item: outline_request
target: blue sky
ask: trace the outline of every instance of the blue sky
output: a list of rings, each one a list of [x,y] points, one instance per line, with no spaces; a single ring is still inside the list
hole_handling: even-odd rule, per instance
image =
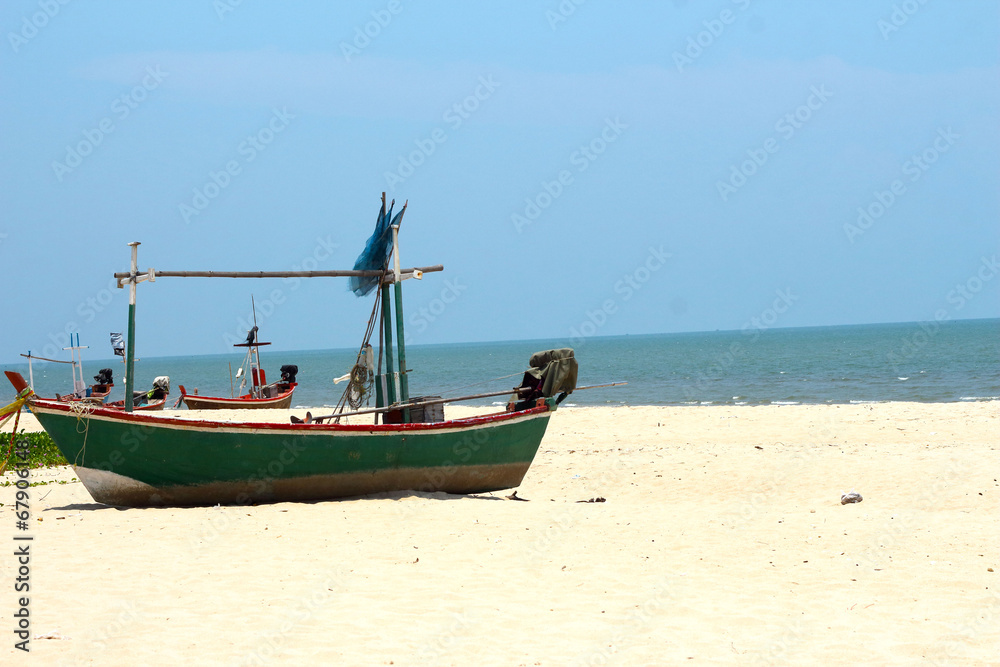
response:
[[[0,8],[0,171],[0,274],[4,288],[0,362],[17,362],[21,352],[59,354],[67,331],[78,331],[96,359],[109,356],[108,332],[125,329],[128,294],[113,287],[112,273],[128,268],[128,241],[140,241],[139,267],[166,270],[350,269],[374,225],[381,192],[409,205],[401,236],[403,265],[445,264],[445,271],[404,285],[410,344],[670,332],[998,317],[1000,5],[994,2],[887,1],[804,3],[766,1],[465,3],[388,1],[348,3],[211,0],[142,3],[8,0]],[[358,346],[372,304],[351,295],[343,279],[252,281],[162,278],[139,286],[137,354],[151,356],[230,352],[256,300],[263,336],[281,350]]]

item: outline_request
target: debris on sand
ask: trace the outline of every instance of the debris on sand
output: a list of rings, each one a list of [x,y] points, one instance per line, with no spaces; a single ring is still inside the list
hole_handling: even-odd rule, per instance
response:
[[[861,502],[863,499],[861,495],[853,490],[848,493],[842,494],[841,499],[841,504],[856,503]]]

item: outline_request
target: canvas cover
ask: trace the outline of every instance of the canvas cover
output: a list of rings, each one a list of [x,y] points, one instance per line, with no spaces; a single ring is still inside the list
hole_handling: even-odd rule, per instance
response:
[[[528,360],[531,367],[527,373],[542,381],[539,388],[543,397],[551,397],[561,393],[569,394],[576,388],[578,369],[578,364],[572,348],[561,348],[537,352]]]
[[[521,386],[531,388],[532,392],[521,392],[519,401],[517,395],[511,400],[516,401],[515,410],[531,407],[538,398],[547,398],[560,394],[558,401],[562,400],[576,388],[578,369],[578,364],[572,348],[561,348],[538,352],[532,355],[529,361],[530,368],[524,375]]]

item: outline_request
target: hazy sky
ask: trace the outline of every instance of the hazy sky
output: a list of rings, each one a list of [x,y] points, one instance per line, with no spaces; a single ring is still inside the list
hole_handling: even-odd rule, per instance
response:
[[[166,270],[273,270],[350,268],[372,230],[382,191],[409,205],[401,233],[403,265],[444,264],[446,271],[404,284],[410,344],[621,334],[999,317],[1000,3],[908,0],[814,2],[740,1],[615,3],[577,0],[491,3],[357,2],[6,0],[0,6],[0,156],[0,274],[3,284],[0,363],[20,362],[19,352],[60,355],[67,330],[79,332],[91,359],[110,357],[109,332],[126,328],[127,292],[114,288],[112,273],[128,268],[130,241],[140,241],[139,267]],[[163,278],[138,286],[138,356],[232,352],[233,337],[244,337],[253,294],[263,337],[281,350],[358,346],[372,302],[352,296],[344,279],[252,281]]]

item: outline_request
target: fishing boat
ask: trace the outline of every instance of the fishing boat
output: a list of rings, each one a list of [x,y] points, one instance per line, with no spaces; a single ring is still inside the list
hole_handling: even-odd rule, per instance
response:
[[[145,392],[133,392],[133,410],[154,411],[163,410],[169,393],[169,376],[159,376],[154,379],[152,390]],[[119,401],[105,403],[105,407],[121,410],[125,410],[125,399]]]
[[[278,383],[262,386],[260,394],[249,393],[236,397],[210,397],[186,392],[184,385],[178,385],[181,392],[180,402],[184,403],[190,410],[223,409],[286,409],[290,407],[293,393],[297,383]]]
[[[259,361],[259,346],[266,346],[272,343],[259,341],[257,337],[258,328],[254,314],[255,324],[248,332],[247,342],[234,344],[234,347],[247,347],[247,353],[241,366],[237,371],[236,377],[241,380],[241,389],[246,387],[247,378],[250,378],[249,392],[239,396],[227,397],[202,396],[195,393],[188,394],[184,385],[178,385],[181,393],[178,403],[182,402],[191,410],[220,409],[286,409],[290,407],[293,394],[297,385],[296,378],[298,367],[290,364],[280,366],[280,381],[269,385],[266,381],[266,374]]]
[[[538,400],[533,408],[434,423],[377,424],[309,423],[253,423],[234,421],[201,421],[118,410],[100,406],[77,406],[41,399],[29,400],[32,412],[59,447],[94,500],[103,504],[134,507],[163,505],[175,506],[323,500],[383,492],[413,490],[468,494],[518,487],[532,462],[557,401],[551,397]],[[23,390],[23,378],[7,370],[15,390]]]
[[[112,375],[112,369],[100,369],[99,373],[94,376],[94,383],[71,394],[56,394],[57,401],[68,402],[79,401],[93,403],[103,403],[110,394],[114,386]]]
[[[125,506],[244,504],[264,502],[322,500],[382,492],[417,490],[465,494],[495,491],[519,486],[530,467],[556,405],[576,388],[577,363],[572,350],[547,351],[532,358],[520,386],[496,392],[453,398],[410,398],[404,339],[401,282],[444,267],[400,268],[398,230],[407,205],[394,217],[383,196],[376,228],[352,271],[198,272],[138,271],[137,242],[132,242],[132,271],[114,274],[130,293],[125,407],[121,411],[97,405],[75,405],[35,398],[19,373],[6,372],[22,403],[27,403],[97,502]],[[130,382],[134,346],[136,289],[139,282],[167,277],[349,277],[355,294],[376,293],[375,304],[347,390],[333,414],[266,423],[232,420],[203,421],[134,411]],[[445,420],[443,406],[452,401],[496,395],[510,395],[505,409],[489,415]],[[370,339],[378,329],[378,363],[373,367]],[[375,423],[352,423],[372,415]],[[390,305],[390,286],[394,292],[395,313]],[[375,407],[363,407],[374,395]]]
[[[80,401],[92,403],[103,403],[110,394],[114,386],[112,369],[101,369],[94,377],[95,384],[85,385],[82,361],[82,350],[90,347],[79,345],[79,334],[70,334],[70,346],[62,349],[70,351],[71,357],[70,361],[50,359],[31,354],[30,349],[27,355],[20,355],[28,359],[31,386],[34,387],[32,365],[32,361],[36,359],[47,362],[56,363],[71,364],[73,392],[68,394],[56,394],[56,400],[64,402],[73,402]]]

